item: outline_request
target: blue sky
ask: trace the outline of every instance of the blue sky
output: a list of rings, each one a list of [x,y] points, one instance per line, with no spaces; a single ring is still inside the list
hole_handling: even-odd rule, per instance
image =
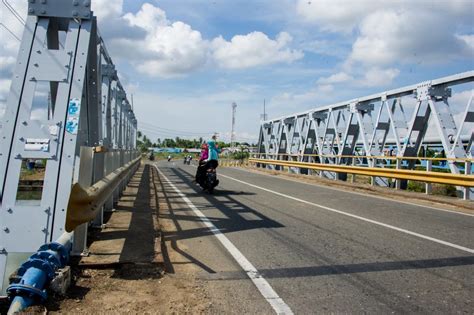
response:
[[[140,129],[152,139],[178,136],[183,137],[206,137],[217,131],[224,140],[230,136],[232,101],[237,103],[237,138],[242,141],[256,140],[264,98],[271,118],[427,80],[474,69],[474,1],[410,0],[386,1],[364,0],[354,1],[342,0],[270,1],[178,0],[120,1],[92,0],[93,7],[98,17],[99,27],[129,95],[133,93],[135,109]],[[18,42],[1,27],[0,35],[5,44],[0,49],[0,104],[5,97]],[[16,34],[21,37],[21,26],[1,5],[1,20]],[[9,1],[23,16],[26,11],[26,1]]]

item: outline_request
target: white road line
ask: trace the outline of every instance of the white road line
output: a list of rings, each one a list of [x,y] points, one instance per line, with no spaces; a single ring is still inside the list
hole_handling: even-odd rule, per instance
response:
[[[469,253],[474,254],[474,249],[469,248],[465,247],[421,234],[407,230],[394,226],[370,219],[335,209],[311,202],[278,192],[259,186],[243,181],[221,174],[219,176],[262,190],[293,200],[310,205],[321,208],[326,210],[371,223],[417,237],[441,244],[464,251]]]
[[[204,225],[209,228],[216,237],[246,273],[265,299],[270,304],[277,314],[293,314],[292,310],[289,307],[278,295],[270,285],[260,274],[256,268],[251,263],[238,249],[196,206],[160,171],[156,165],[155,167],[160,174],[165,180],[201,220]]]
[[[431,206],[424,205],[401,200],[393,199],[387,197],[379,196],[368,193],[364,193],[353,191],[343,190],[345,189],[330,186],[326,186],[321,184],[304,182],[305,185],[309,185],[337,191],[341,191],[347,193],[359,195],[367,197],[385,200],[393,202],[405,204],[417,207],[425,208],[434,210],[439,211],[451,213],[460,215],[474,217],[474,214],[471,214],[458,211],[443,209]],[[250,171],[242,168],[233,168],[233,169],[248,173],[262,175],[264,176],[278,178],[284,180],[293,182],[302,183],[302,182],[295,179],[281,176],[277,177],[274,175],[257,172]]]

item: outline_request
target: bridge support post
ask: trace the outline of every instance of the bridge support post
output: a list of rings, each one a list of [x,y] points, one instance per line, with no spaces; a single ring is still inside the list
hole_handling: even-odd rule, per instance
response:
[[[431,194],[432,192],[432,184],[430,183],[425,183],[425,193],[427,194]],[[427,172],[431,172],[432,170],[432,160],[427,160],[426,169]]]
[[[464,187],[463,190],[463,199],[466,200],[470,200],[472,193],[471,195],[471,190],[473,190],[473,188],[471,187]],[[465,164],[465,174],[467,175],[471,175],[472,171],[472,165],[471,161],[466,161]]]
[[[401,181],[400,179],[396,179],[395,182],[395,188],[398,190],[402,189],[401,188]],[[401,169],[401,161],[402,163],[401,159],[397,158],[396,161],[396,170]]]

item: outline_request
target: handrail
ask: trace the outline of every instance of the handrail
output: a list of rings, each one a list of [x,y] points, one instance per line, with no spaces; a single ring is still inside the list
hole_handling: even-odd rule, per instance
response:
[[[468,187],[474,187],[474,175],[462,175],[447,173],[397,169],[381,168],[340,165],[302,162],[275,160],[250,158],[248,163],[256,163],[276,165],[291,167],[297,167],[316,170],[329,171],[341,173],[347,173],[377,177],[382,177],[398,179],[402,179],[432,183],[447,184]]]
[[[257,156],[261,155],[268,156],[278,156],[301,157],[317,157],[340,158],[359,158],[392,160],[419,160],[442,161],[451,161],[470,162],[474,162],[474,158],[444,158],[422,157],[410,157],[388,156],[379,156],[357,155],[336,155],[314,154],[298,154],[276,153],[252,153],[251,156]]]
[[[69,232],[73,231],[79,225],[90,221],[94,219],[102,206],[110,197],[122,180],[130,174],[141,160],[141,156],[140,156],[121,167],[93,185],[87,188],[82,187],[81,185],[77,183],[72,187],[71,196],[68,204],[67,211],[65,229]]]

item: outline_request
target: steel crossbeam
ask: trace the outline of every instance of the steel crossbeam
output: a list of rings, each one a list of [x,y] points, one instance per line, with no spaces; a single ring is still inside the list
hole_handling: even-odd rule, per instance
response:
[[[450,171],[454,174],[460,174],[460,167],[452,158],[472,158],[474,151],[474,109],[472,98],[465,105],[461,121],[455,122],[449,101],[453,86],[474,82],[474,70],[454,75],[330,105],[261,122],[258,150],[258,156],[269,159],[311,162],[332,165],[356,165],[363,161],[374,168],[374,160],[371,156],[389,155],[399,157],[417,157],[425,144],[433,142],[433,135],[427,136],[428,128],[432,127],[436,136],[434,141],[438,143],[447,158]],[[346,179],[346,174],[319,170],[319,176],[335,179]],[[385,177],[373,177],[373,184],[388,186],[389,184]],[[406,188],[407,180],[398,180],[396,186],[400,188]],[[414,169],[416,160],[407,159],[408,169]],[[460,187],[460,194],[468,195],[470,191]],[[288,167],[289,171],[300,172],[300,168]],[[268,164],[268,168],[279,168],[278,164]],[[364,158],[347,158],[347,156],[364,156]],[[409,96],[416,101],[407,100]]]
[[[137,122],[112,60],[97,29],[97,22],[90,7],[90,1],[75,1],[49,0],[45,1],[29,1],[28,14],[0,132],[0,240],[0,271],[2,291],[6,288],[9,273],[19,260],[37,250],[40,245],[50,242],[59,237],[65,230],[66,211],[72,187],[76,182],[87,188],[137,157],[136,146]],[[40,196],[22,195],[18,188],[21,180],[24,175],[42,176],[43,186]],[[84,239],[87,232],[87,225],[76,232],[75,237]],[[106,203],[110,208],[113,199]],[[43,168],[36,172],[38,164]],[[114,195],[118,195],[123,183]],[[96,223],[101,224],[100,218]]]

